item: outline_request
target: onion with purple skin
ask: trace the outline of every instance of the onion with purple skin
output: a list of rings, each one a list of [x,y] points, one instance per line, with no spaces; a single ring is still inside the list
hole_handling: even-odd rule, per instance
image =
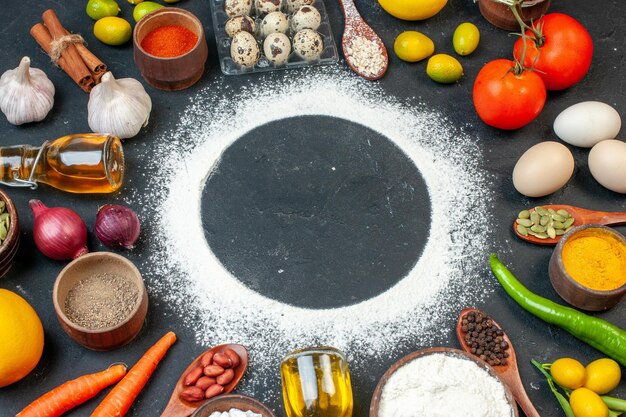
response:
[[[86,245],[87,235],[87,229],[83,221],[79,215],[69,208],[59,207],[49,208],[40,201],[34,199],[28,202],[34,215],[33,237],[37,247],[42,253],[50,258],[57,260],[66,260],[75,259],[89,252]]]
[[[140,230],[140,222],[135,212],[127,206],[107,204],[99,209],[96,218],[94,231],[97,237],[104,245],[113,248],[121,248],[132,249],[139,236]]]

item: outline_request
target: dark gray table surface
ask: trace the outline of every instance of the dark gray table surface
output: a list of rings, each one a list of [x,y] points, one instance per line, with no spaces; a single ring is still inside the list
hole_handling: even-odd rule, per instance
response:
[[[412,97],[445,114],[452,123],[469,126],[466,131],[480,139],[486,169],[493,175],[496,198],[493,204],[494,217],[504,221],[496,225],[497,233],[490,249],[506,252],[504,258],[532,290],[558,302],[563,302],[548,283],[547,268],[551,250],[522,243],[511,233],[509,219],[521,206],[557,202],[610,211],[626,211],[626,198],[600,187],[590,175],[586,161],[587,150],[571,148],[576,159],[576,171],[569,184],[555,195],[531,201],[515,192],[509,176],[517,157],[527,148],[541,140],[555,139],[551,123],[562,109],[579,101],[600,100],[615,106],[622,116],[626,115],[625,52],[626,34],[623,30],[626,13],[621,0],[589,1],[553,1],[552,10],[571,14],[586,27],[594,40],[594,56],[590,71],[581,83],[565,91],[549,93],[546,105],[540,116],[528,126],[515,132],[502,132],[487,127],[478,118],[470,101],[473,81],[481,65],[495,58],[510,57],[514,37],[489,25],[481,16],[471,0],[451,0],[441,13],[425,22],[404,22],[387,15],[375,1],[356,0],[357,6],[381,37],[391,53],[396,35],[405,30],[420,30],[434,39],[438,51],[452,53],[451,40],[455,27],[466,20],[475,23],[481,29],[481,43],[476,53],[462,60],[466,76],[456,85],[444,86],[432,82],[425,73],[425,64],[406,64],[390,53],[390,69],[380,84],[387,94],[401,98]],[[51,300],[52,284],[65,263],[48,260],[36,250],[32,238],[32,216],[27,204],[29,198],[40,198],[50,206],[71,206],[82,216],[92,231],[95,210],[99,205],[122,200],[124,189],[119,194],[96,196],[68,194],[46,187],[36,190],[8,190],[19,211],[23,234],[20,251],[9,275],[0,280],[0,287],[20,292],[34,306],[42,320],[46,334],[44,354],[37,368],[20,382],[0,390],[0,416],[12,416],[33,399],[70,378],[118,361],[134,362],[166,330],[175,330],[180,338],[136,401],[130,414],[138,416],[158,416],[166,403],[174,383],[189,361],[204,349],[193,342],[193,336],[167,304],[153,295],[146,325],[137,339],[127,346],[112,352],[98,353],[86,350],[67,337],[58,324]],[[0,20],[0,71],[16,67],[22,55],[31,56],[33,66],[44,70],[56,86],[55,105],[45,121],[20,127],[13,126],[0,116],[0,145],[35,144],[67,134],[89,131],[86,114],[88,95],[81,92],[65,74],[53,67],[27,32],[46,8],[54,8],[67,28],[83,34],[95,54],[103,58],[117,77],[142,78],[132,59],[132,46],[109,47],[98,42],[92,34],[93,23],[84,12],[86,1],[68,0],[4,0]],[[602,355],[558,328],[547,325],[523,311],[500,290],[495,290],[480,308],[485,308],[506,326],[517,350],[520,369],[527,391],[542,415],[557,417],[562,413],[543,379],[530,365],[530,358],[549,359],[568,356],[587,362]],[[125,142],[125,152],[129,167],[128,179],[136,185],[142,183],[142,161],[159,144],[150,140],[160,132],[174,126],[191,95],[212,81],[219,80],[236,90],[245,82],[254,82],[258,75],[227,77],[221,74],[217,62],[208,0],[184,0],[177,5],[196,13],[206,28],[210,56],[204,76],[198,84],[185,91],[170,93],[146,87],[154,103],[150,125],[136,137]],[[395,356],[371,365],[370,373],[353,375],[356,417],[368,416],[369,401],[376,382],[388,366],[404,353],[425,347],[416,343]],[[325,0],[337,43],[342,32],[343,19],[338,2]],[[625,308],[624,303],[599,316],[626,328]],[[98,402],[94,400],[67,415],[88,416]],[[121,0],[122,16],[132,21],[132,6]],[[455,347],[451,321],[448,332],[440,343]],[[92,251],[105,249],[90,232],[88,245]],[[146,249],[140,246],[127,257],[138,262]],[[284,415],[281,398],[275,397],[269,405]],[[143,239],[150,239],[151,225],[144,224]],[[626,389],[623,383],[615,393],[626,397]],[[338,64],[350,75],[344,60]]]

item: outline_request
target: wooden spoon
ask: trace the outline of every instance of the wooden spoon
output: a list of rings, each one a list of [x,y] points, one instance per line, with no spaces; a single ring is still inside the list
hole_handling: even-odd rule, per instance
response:
[[[527,417],[541,417],[533,405],[524,388],[520,377],[514,348],[508,336],[504,333],[503,338],[509,345],[508,350],[509,356],[505,365],[493,365],[492,367],[495,371],[509,388],[518,404],[522,409]],[[457,338],[463,350],[471,354],[471,348],[465,341],[464,334],[462,330],[462,320],[464,315],[472,311],[479,313],[479,310],[472,308],[466,308],[460,313],[456,329]],[[496,322],[492,319],[493,322],[497,327],[502,328]]]
[[[224,344],[212,348],[204,352],[195,359],[185,370],[177,382],[169,402],[160,417],[188,417],[207,400],[203,400],[195,402],[188,402],[180,398],[180,393],[185,387],[183,384],[184,379],[190,371],[197,367],[200,363],[201,358],[207,353],[211,351],[215,353],[221,352],[228,347],[233,350],[240,356],[240,364],[235,368],[233,368],[235,375],[232,381],[228,384],[224,386],[224,392],[219,395],[230,393],[236,386],[241,379],[247,367],[248,361],[248,354],[246,348],[239,344]]]
[[[342,7],[345,19],[345,25],[342,40],[342,47],[344,56],[348,65],[355,73],[368,80],[376,80],[381,78],[387,70],[389,58],[385,46],[380,38],[368,24],[363,19],[356,8],[353,0],[338,0]],[[350,51],[354,41],[361,37],[369,41],[377,44],[382,53],[382,63],[379,70],[374,74],[358,68],[352,56]]]
[[[572,226],[580,226],[586,224],[598,224],[607,226],[612,225],[622,225],[626,224],[626,212],[609,212],[595,211],[568,205],[545,205],[541,207],[546,209],[551,208],[556,211],[562,209],[567,210],[575,220]],[[549,246],[553,246],[557,244],[562,236],[558,236],[554,239],[549,238],[545,239],[541,239],[531,235],[525,236],[519,233],[517,229],[516,219],[513,224],[513,228],[516,235],[521,239],[534,244]]]

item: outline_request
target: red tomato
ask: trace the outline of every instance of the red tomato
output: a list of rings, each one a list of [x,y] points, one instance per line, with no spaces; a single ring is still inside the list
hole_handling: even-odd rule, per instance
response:
[[[531,31],[525,32],[531,38],[526,40],[527,50],[524,65],[538,70],[538,74],[543,80],[548,90],[561,90],[569,87],[580,81],[585,75],[590,67],[593,51],[593,43],[589,34],[581,24],[570,16],[560,13],[552,13],[544,16],[533,24],[534,28],[540,29],[543,34],[543,39],[538,43],[533,40]],[[523,47],[523,42],[521,36],[514,46],[514,55],[516,59],[520,59]]]
[[[517,129],[531,122],[542,110],[546,100],[546,89],[543,82],[537,73],[525,70],[517,76],[513,71],[515,62],[504,59],[499,59],[487,63],[478,74],[475,81],[473,91],[473,102],[479,117],[488,125],[502,129]]]

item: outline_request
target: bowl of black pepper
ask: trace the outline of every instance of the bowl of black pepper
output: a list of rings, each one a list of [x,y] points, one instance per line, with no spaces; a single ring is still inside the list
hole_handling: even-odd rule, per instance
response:
[[[84,255],[72,261],[59,273],[53,288],[53,302],[57,317],[63,329],[70,337],[83,346],[93,350],[102,351],[111,350],[122,346],[132,341],[142,328],[148,308],[148,295],[141,274],[134,264],[123,256],[109,252],[96,252]]]
[[[18,250],[20,241],[20,233],[19,220],[16,208],[12,201],[4,191],[0,190],[0,279],[7,274],[13,264],[14,258]]]

